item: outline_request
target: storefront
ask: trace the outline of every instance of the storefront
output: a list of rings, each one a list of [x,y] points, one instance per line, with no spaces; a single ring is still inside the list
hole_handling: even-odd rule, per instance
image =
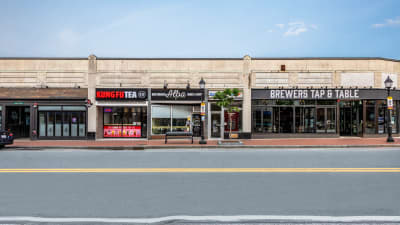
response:
[[[170,131],[192,131],[196,137],[201,135],[200,105],[202,98],[202,91],[199,89],[152,89],[151,92],[151,135],[154,137],[159,137]]]
[[[121,89],[102,89],[96,89],[96,104],[98,115],[98,129],[97,134],[100,134],[100,138],[147,138],[147,123],[148,89],[129,89],[125,88]]]
[[[67,105],[42,105],[37,107],[38,109],[38,135],[39,139],[48,138],[86,138],[87,134],[87,107],[83,105],[79,106]]]
[[[1,88],[0,91],[0,125],[1,129],[10,130],[16,138],[47,139],[87,139],[87,109],[86,105],[87,89],[55,88]]]
[[[278,136],[294,134],[300,136],[310,136],[310,134],[316,134],[326,136],[356,136],[377,135],[386,133],[386,122],[388,118],[386,102],[386,90],[382,89],[252,89],[252,138]],[[398,123],[398,109],[399,91],[391,91],[394,101],[394,106],[391,119],[393,127],[393,133],[398,133],[397,129]]]
[[[235,97],[233,105],[239,108],[239,112],[235,112],[231,114],[232,125],[230,127],[229,115],[227,111],[222,109],[216,104],[216,100],[213,98],[218,90],[210,90],[208,93],[208,99],[209,109],[208,113],[209,117],[208,125],[209,129],[208,133],[209,138],[214,139],[222,139],[222,137],[228,140],[230,129],[232,132],[232,137],[239,138],[243,138],[241,134],[242,132],[242,103],[243,95],[241,91],[239,96]]]

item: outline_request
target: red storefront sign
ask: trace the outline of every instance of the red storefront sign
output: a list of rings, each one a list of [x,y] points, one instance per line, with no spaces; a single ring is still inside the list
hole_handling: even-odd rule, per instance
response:
[[[141,126],[137,126],[123,125],[125,126],[119,125],[104,125],[104,137],[141,137]]]
[[[146,100],[147,98],[147,89],[128,89],[124,88],[120,89],[115,89],[100,88],[96,89],[96,100]]]

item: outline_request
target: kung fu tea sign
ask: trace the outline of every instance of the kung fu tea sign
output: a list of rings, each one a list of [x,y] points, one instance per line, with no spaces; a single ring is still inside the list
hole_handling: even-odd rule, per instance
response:
[[[253,94],[257,98],[261,94],[264,99],[360,99],[360,89],[268,89],[266,90],[253,90]]]
[[[128,88],[122,89],[115,89],[99,88],[97,89],[96,90],[96,100],[147,100],[147,89],[126,89]]]

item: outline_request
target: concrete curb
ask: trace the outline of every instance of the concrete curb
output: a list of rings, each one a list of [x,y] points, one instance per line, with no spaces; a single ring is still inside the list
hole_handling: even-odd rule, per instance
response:
[[[30,147],[24,146],[12,146],[6,147],[0,150],[1,151],[26,150],[41,150],[58,149],[69,150],[73,149],[92,150],[141,150],[164,149],[279,149],[310,148],[365,148],[398,147],[400,150],[400,145],[388,144],[379,144],[375,145],[213,145],[199,146],[177,145],[172,145],[150,146],[145,145],[127,146],[34,146]]]

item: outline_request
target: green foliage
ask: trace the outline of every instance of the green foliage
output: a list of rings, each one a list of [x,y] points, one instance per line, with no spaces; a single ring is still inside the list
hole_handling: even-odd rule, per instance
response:
[[[235,97],[239,96],[240,92],[239,89],[235,88],[231,89],[228,88],[223,91],[218,91],[213,98],[213,99],[217,100],[216,104],[220,107],[222,108],[222,107],[229,113],[237,112],[241,110],[237,107],[232,105],[233,102]]]
[[[241,111],[238,107],[232,105],[235,97],[239,96],[240,92],[239,89],[235,88],[233,89],[226,89],[223,91],[218,91],[213,98],[218,101],[215,103],[220,107],[224,109],[228,112],[229,124],[229,137],[233,136],[232,135],[232,113]]]

